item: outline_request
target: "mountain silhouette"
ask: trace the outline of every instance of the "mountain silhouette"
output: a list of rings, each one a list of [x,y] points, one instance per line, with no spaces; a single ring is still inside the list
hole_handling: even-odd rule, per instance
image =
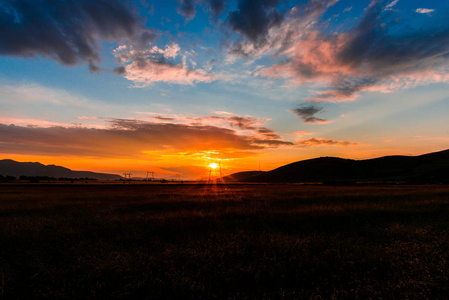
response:
[[[42,177],[44,176],[58,178],[91,178],[101,180],[117,180],[122,179],[120,175],[102,173],[98,173],[87,171],[74,171],[64,167],[53,165],[44,165],[40,163],[36,162],[19,162],[8,159],[0,160],[0,175],[5,176],[12,176],[17,177],[21,176],[38,177],[36,176]]]
[[[431,153],[418,156],[387,156],[373,159],[361,160],[345,159],[334,157],[323,157],[295,162],[267,172],[253,171],[235,173],[222,179],[228,182],[236,181],[241,182],[291,183],[310,182],[332,183],[336,184],[340,183],[344,184],[360,182],[375,182],[402,181],[412,183],[424,183],[449,182],[449,150],[444,150],[439,152]]]

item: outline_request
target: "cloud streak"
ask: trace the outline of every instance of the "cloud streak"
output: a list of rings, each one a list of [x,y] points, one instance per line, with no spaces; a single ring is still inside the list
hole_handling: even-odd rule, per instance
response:
[[[298,140],[297,143],[300,148],[305,148],[313,146],[340,146],[344,147],[351,146],[356,146],[361,144],[347,141],[336,141],[331,139],[319,138],[310,138],[308,139]]]
[[[419,8],[415,10],[416,13],[427,14],[431,13],[435,11],[434,9],[420,8]]]

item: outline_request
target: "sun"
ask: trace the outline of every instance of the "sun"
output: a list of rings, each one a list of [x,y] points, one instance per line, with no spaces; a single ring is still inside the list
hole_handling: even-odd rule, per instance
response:
[[[219,165],[218,164],[214,162],[215,163],[210,163],[209,166],[211,169],[215,169],[219,167]]]

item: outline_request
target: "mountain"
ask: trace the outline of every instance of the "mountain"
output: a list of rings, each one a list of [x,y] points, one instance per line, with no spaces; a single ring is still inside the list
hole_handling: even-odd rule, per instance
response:
[[[283,166],[268,172],[262,172],[254,171],[237,173],[224,177],[224,181],[282,183],[315,182],[332,183],[336,184],[341,183],[401,181],[410,182],[449,182],[449,150],[444,150],[439,152],[431,153],[418,156],[389,156],[365,160],[359,160],[345,159],[334,157],[324,157],[300,161]]]
[[[16,177],[21,176],[30,176],[28,177],[45,176],[59,178],[92,178],[100,180],[117,180],[122,179],[120,175],[102,173],[98,173],[87,171],[73,171],[69,169],[60,166],[50,165],[44,165],[40,163],[36,162],[19,162],[8,159],[0,160],[0,175],[5,176],[12,176]]]

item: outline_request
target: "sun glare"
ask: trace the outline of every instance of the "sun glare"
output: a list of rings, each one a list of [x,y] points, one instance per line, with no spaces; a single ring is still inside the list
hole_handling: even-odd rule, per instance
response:
[[[215,169],[219,167],[217,163],[210,163],[209,166],[211,169]]]

